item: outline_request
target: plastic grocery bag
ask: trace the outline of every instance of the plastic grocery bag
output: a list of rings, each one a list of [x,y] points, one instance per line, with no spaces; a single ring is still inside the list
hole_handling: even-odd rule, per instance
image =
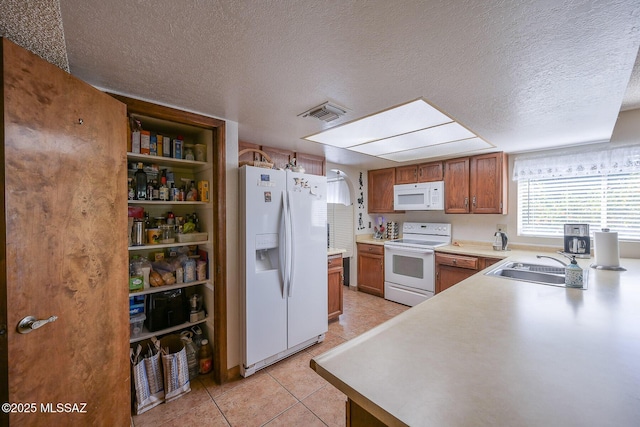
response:
[[[160,339],[161,347],[162,361],[164,376],[164,381],[165,401],[168,402],[176,399],[191,391],[190,386],[188,363],[184,343],[178,335],[170,335]]]
[[[148,355],[140,360],[140,355],[142,348],[139,344],[135,352],[130,348],[130,358],[132,365],[132,380],[135,398],[134,405],[134,412],[138,415],[143,413],[165,401],[165,397],[163,380],[162,365],[160,362],[160,352],[150,346]]]

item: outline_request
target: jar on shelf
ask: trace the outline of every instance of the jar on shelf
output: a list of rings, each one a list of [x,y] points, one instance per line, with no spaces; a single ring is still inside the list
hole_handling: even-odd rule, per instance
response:
[[[160,242],[160,243],[164,244],[173,243],[175,242],[175,228],[173,225],[163,224],[158,227],[160,230],[161,235]]]
[[[184,283],[188,283],[191,282],[196,281],[197,276],[196,267],[196,262],[193,258],[189,258],[184,262],[183,266],[184,272]]]

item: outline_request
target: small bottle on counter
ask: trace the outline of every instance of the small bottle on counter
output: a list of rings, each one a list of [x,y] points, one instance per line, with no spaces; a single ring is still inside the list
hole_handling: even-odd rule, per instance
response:
[[[568,287],[583,288],[583,271],[578,265],[574,255],[569,265],[565,269],[565,285]]]

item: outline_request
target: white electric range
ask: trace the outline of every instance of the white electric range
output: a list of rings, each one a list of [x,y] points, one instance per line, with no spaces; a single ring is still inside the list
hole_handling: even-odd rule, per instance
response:
[[[385,299],[411,306],[415,305],[433,296],[435,292],[435,259],[434,248],[451,244],[451,224],[443,223],[425,223],[405,222],[402,227],[403,238],[389,241],[384,243],[385,255]]]

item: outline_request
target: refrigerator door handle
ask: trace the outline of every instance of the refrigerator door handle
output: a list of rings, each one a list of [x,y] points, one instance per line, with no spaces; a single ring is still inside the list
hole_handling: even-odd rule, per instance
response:
[[[292,234],[291,211],[291,200],[290,195],[286,190],[282,193],[285,194],[285,241],[285,284],[286,294],[290,294],[291,281],[292,261]]]
[[[282,192],[282,209],[281,226],[279,235],[280,241],[279,250],[280,264],[281,288],[282,299],[286,298],[286,290],[288,286],[287,281],[287,264],[288,260],[287,253],[287,236],[288,232],[287,221],[288,211],[287,200],[287,195],[285,191]]]
[[[293,204],[291,204],[291,198],[289,195],[288,199],[289,203],[289,216],[290,238],[289,247],[290,253],[289,260],[290,258],[289,276],[288,293],[288,297],[292,297],[293,293],[293,271],[295,263],[295,243],[294,228],[293,226],[295,218],[294,217],[294,213]]]

